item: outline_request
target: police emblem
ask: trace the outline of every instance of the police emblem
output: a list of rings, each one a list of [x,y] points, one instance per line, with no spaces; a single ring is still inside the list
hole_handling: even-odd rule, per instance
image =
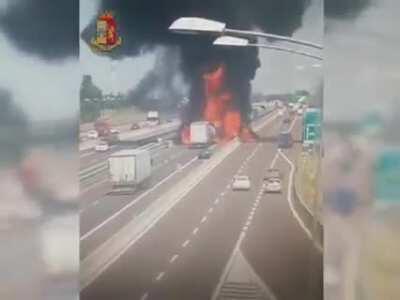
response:
[[[115,18],[111,12],[107,11],[98,17],[96,25],[97,27],[96,33],[96,37],[91,39],[91,45],[95,50],[106,51],[110,51],[122,44],[122,38],[118,35],[117,28],[117,24]]]

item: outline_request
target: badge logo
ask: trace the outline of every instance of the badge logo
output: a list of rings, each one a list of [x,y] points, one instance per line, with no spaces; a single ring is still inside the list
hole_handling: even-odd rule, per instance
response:
[[[97,27],[96,33],[96,37],[91,39],[91,45],[94,49],[107,52],[112,50],[122,44],[122,38],[118,34],[117,28],[117,24],[115,18],[111,12],[107,11],[98,17],[96,25]]]

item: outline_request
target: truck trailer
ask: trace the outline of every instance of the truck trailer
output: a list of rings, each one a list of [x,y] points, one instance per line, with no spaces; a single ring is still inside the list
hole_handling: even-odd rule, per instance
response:
[[[215,135],[215,131],[213,127],[209,122],[205,121],[197,121],[199,122],[195,122],[191,123],[190,128],[190,146],[193,148],[201,148],[209,146],[213,141]]]
[[[126,149],[115,152],[111,155],[108,160],[110,181],[112,185],[112,193],[130,193],[139,188],[147,187],[150,182],[152,171],[152,160],[150,152],[147,150]]]

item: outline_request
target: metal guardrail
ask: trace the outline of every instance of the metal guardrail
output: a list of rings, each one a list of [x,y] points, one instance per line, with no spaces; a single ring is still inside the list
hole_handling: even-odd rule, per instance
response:
[[[79,179],[80,183],[81,183],[89,178],[91,178],[104,172],[108,169],[108,162],[107,160],[98,163],[80,171],[79,174]],[[151,152],[159,150],[165,147],[167,147],[168,143],[150,143],[137,148],[135,149],[147,150],[151,151]]]
[[[88,179],[96,176],[104,172],[108,169],[108,161],[102,161],[79,172],[79,179],[80,183],[81,183]],[[167,143],[164,142],[160,143],[153,142],[146,144],[135,149],[146,149],[150,151],[155,151],[167,146]],[[275,110],[271,107],[269,107],[259,114],[253,122],[256,122],[260,120],[265,116],[269,114]],[[167,127],[158,132],[159,135],[167,135],[171,133],[172,127],[175,131],[176,124],[171,124],[171,126]]]

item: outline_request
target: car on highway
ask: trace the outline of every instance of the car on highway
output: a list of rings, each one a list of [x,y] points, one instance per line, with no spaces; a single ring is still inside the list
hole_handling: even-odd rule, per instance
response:
[[[121,132],[117,129],[110,129],[110,133],[113,134],[118,134]]]
[[[133,123],[130,128],[130,130],[137,130],[141,128],[141,126],[137,123]]]
[[[244,175],[237,175],[233,177],[232,189],[235,190],[250,190],[251,186],[250,180],[248,176]]]
[[[97,131],[95,130],[90,130],[89,132],[88,130],[87,137],[90,139],[97,139],[98,137],[99,136]]]
[[[95,145],[95,151],[100,152],[104,152],[109,150],[109,144],[105,141],[100,141],[99,143]]]
[[[285,149],[289,148],[293,145],[293,141],[291,133],[288,131],[286,132],[281,132],[278,138],[278,147],[281,148]]]
[[[282,176],[281,172],[277,169],[272,168],[267,170],[267,174],[264,178],[264,193],[280,193],[282,190]]]
[[[205,150],[200,152],[198,156],[199,159],[208,159],[210,158],[212,154],[211,150],[207,149]]]
[[[282,178],[282,174],[280,170],[276,168],[269,168],[267,171],[265,177],[264,175],[264,180],[268,180],[270,178],[280,178],[278,179]]]
[[[283,124],[287,124],[286,125],[290,124],[291,120],[290,117],[285,117],[283,121]]]

